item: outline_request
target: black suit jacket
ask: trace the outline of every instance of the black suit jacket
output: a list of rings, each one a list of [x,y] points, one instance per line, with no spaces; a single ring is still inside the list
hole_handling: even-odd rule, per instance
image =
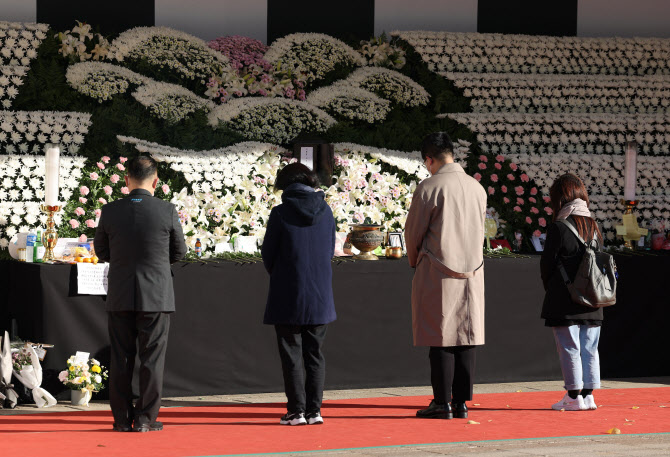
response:
[[[107,311],[171,312],[175,311],[174,294],[170,264],[182,259],[187,251],[180,222],[174,205],[152,196],[150,192],[142,189],[134,189],[127,198],[112,202],[103,206],[94,241],[96,254],[100,260],[110,262],[108,277],[108,292],[106,304]]]

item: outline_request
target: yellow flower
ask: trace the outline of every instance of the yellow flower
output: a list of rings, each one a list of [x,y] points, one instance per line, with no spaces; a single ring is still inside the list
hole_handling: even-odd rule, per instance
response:
[[[101,372],[101,368],[99,366],[95,365],[91,368],[91,371],[95,373],[99,373]]]
[[[74,371],[75,369],[75,367],[74,366],[70,366],[69,369],[70,371]]]

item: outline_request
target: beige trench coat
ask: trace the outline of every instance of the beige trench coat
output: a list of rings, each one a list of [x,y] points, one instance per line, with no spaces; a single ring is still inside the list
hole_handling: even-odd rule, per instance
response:
[[[405,226],[406,246],[410,265],[416,268],[412,284],[412,311],[414,346],[459,346],[484,344],[484,280],[483,257],[484,226],[486,211],[486,191],[475,179],[467,175],[461,166],[455,163],[449,163],[440,168],[434,175],[420,183],[415,190]]]

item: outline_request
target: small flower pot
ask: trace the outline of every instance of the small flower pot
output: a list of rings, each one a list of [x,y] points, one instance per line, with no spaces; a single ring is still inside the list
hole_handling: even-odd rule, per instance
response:
[[[72,406],[88,406],[92,395],[90,391],[86,390],[71,390],[71,402]]]

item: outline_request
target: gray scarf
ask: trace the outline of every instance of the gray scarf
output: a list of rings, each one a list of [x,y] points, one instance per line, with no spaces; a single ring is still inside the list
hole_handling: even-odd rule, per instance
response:
[[[587,203],[583,200],[579,198],[565,204],[560,210],[557,216],[556,220],[566,219],[572,215],[579,216],[583,216],[592,218],[592,215],[588,208]]]

